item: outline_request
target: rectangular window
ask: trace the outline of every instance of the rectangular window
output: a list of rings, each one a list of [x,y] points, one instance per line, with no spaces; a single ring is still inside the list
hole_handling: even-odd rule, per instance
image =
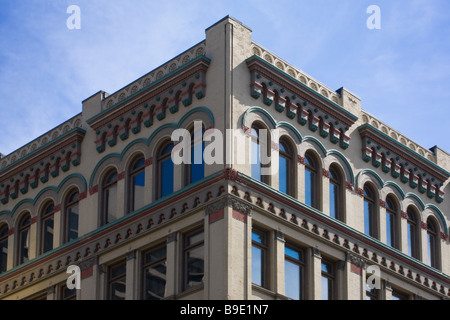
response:
[[[76,300],[76,289],[69,289],[66,284],[65,284],[60,287],[60,300]]]
[[[184,290],[197,286],[203,283],[204,271],[204,229],[200,229],[195,231],[185,234],[184,239],[184,245],[183,249],[184,255]]]
[[[303,279],[304,275],[304,255],[303,251],[287,245],[285,247],[285,295],[290,298],[297,300],[301,300],[304,299],[303,293],[304,281]]]
[[[252,230],[252,283],[267,288],[268,262],[267,264],[268,254],[267,233],[256,229]]]
[[[335,274],[334,267],[332,263],[326,261],[322,261],[321,266],[322,274],[321,278],[322,292],[322,300],[334,300],[335,298],[335,293],[334,295],[335,287]]]
[[[125,300],[126,286],[126,260],[120,263],[109,267],[108,274],[108,300]]]
[[[164,247],[154,248],[144,253],[143,258],[143,273],[144,277],[143,296],[143,300],[159,300],[165,298],[166,280],[166,259],[167,253],[166,246],[162,246]]]

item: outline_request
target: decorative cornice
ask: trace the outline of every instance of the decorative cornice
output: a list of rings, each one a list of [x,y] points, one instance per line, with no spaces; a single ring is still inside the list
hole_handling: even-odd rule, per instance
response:
[[[12,199],[16,199],[22,194],[26,194],[31,189],[37,188],[40,183],[45,183],[52,177],[57,177],[63,172],[68,172],[74,166],[78,166],[81,162],[81,144],[84,138],[86,131],[80,128],[73,128],[44,146],[25,156],[9,166],[0,171],[0,199],[1,203],[6,204]]]

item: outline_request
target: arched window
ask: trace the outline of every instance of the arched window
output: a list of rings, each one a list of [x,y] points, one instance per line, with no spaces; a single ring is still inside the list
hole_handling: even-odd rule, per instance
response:
[[[319,186],[319,176],[318,174],[319,170],[319,166],[315,156],[311,153],[307,152],[305,156],[305,203],[319,210],[319,193],[320,195]]]
[[[65,223],[64,234],[64,242],[66,243],[78,238],[79,214],[79,193],[76,189],[69,193],[65,202],[64,219]]]
[[[366,184],[364,187],[364,233],[375,238],[377,237],[377,227],[376,229],[377,219],[376,194],[372,187]]]
[[[102,206],[101,225],[107,224],[117,219],[117,187],[118,175],[116,170],[110,170],[106,175],[103,180],[102,187]]]
[[[268,132],[268,130],[257,124],[254,124],[251,129],[251,177],[264,183],[269,184],[269,175],[265,173],[263,169],[268,169],[266,168],[271,165],[268,162],[268,155],[270,155],[270,138]]]
[[[29,260],[30,240],[30,233],[31,217],[29,213],[26,213],[21,219],[18,226],[18,250],[17,261],[19,265],[24,263]]]
[[[419,226],[418,221],[419,223],[418,215],[413,207],[407,207],[407,245],[408,255],[417,259],[419,259]]]
[[[41,254],[45,253],[53,249],[54,229],[54,202],[48,202],[43,208],[41,215],[41,225],[40,223],[41,229]]]
[[[439,242],[438,233],[439,235],[439,229],[437,224],[433,219],[429,217],[427,220],[427,238],[428,260],[428,265],[429,265],[434,268],[439,269],[439,252],[438,248]]]
[[[158,152],[157,161],[158,164],[157,169],[157,199],[162,198],[173,193],[174,189],[174,166],[171,155],[172,150],[174,146],[172,142],[165,142],[160,148]]]
[[[343,198],[344,194],[343,185],[343,181],[341,172],[332,164],[329,171],[329,194],[330,200],[329,198],[330,208],[330,216],[341,221],[344,221],[344,209]]]
[[[389,195],[386,200],[386,244],[395,248],[399,248],[398,243],[399,236],[398,233],[398,207],[396,202],[393,196]]]
[[[279,147],[279,168],[278,172],[279,176],[279,191],[280,191],[294,197],[295,190],[294,185],[295,178],[295,174],[292,148],[290,143],[283,139],[284,140],[280,140]]]
[[[145,160],[142,155],[134,160],[131,164],[129,171],[129,212],[132,212],[143,207],[145,203],[145,196],[144,198],[145,190]]]
[[[8,226],[5,224],[0,227],[0,273],[5,272],[7,269],[8,247],[8,242],[9,230]]]
[[[203,154],[205,145],[203,140],[204,128],[203,126],[200,128],[193,127],[190,131],[191,139],[191,156],[190,163],[185,165],[185,185],[188,185],[204,178],[204,163]],[[193,130],[197,129],[197,131]]]

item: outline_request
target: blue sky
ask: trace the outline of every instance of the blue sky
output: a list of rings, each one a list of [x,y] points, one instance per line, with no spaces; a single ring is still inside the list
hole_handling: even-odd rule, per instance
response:
[[[291,64],[307,73],[331,89],[346,88],[361,98],[363,109],[426,148],[437,146],[450,153],[450,141],[447,127],[450,123],[449,103],[450,99],[450,0],[301,0],[293,1],[240,0],[217,1],[89,0],[0,0],[0,114],[0,153],[8,154],[81,112],[81,101],[101,90],[113,93],[205,38],[205,29],[228,14],[253,29],[253,40]],[[70,15],[66,11],[71,4],[81,8],[81,30],[68,30],[66,22]],[[366,11],[370,5],[378,5],[381,15],[381,30],[369,30],[365,23],[370,16]]]

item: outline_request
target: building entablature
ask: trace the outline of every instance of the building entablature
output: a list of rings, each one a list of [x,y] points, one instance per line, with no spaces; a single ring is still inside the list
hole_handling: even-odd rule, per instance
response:
[[[434,199],[440,204],[444,198],[444,192],[442,188],[444,184],[450,176],[450,173],[393,139],[369,124],[364,124],[358,128],[360,134],[362,139],[362,158],[365,162],[370,163],[376,168],[380,168],[383,172],[391,174],[393,178],[400,179],[401,182],[407,184],[414,189],[416,188],[422,194],[426,194],[430,199]]]
[[[136,134],[141,131],[142,125],[147,128],[151,127],[156,120],[161,121],[166,118],[166,112],[173,114],[177,112],[181,106],[187,107],[191,105],[194,97],[201,99],[206,95],[206,83],[205,79],[210,60],[203,55],[197,57],[159,79],[146,86],[142,89],[127,97],[123,96],[116,104],[104,110],[92,118],[87,120],[88,124],[96,131],[96,149],[100,154],[104,151],[107,145],[111,147],[117,144],[117,138],[123,141],[128,139],[130,132]]]
[[[44,138],[47,143],[43,143],[42,147],[37,147],[30,152],[0,171],[0,200],[3,205],[7,204],[11,199],[14,200],[27,193],[30,189],[34,189],[38,188],[40,184],[44,184],[52,178],[58,177],[63,172],[70,172],[71,168],[80,165],[81,161],[81,144],[87,131],[74,125],[71,129],[67,124],[66,126],[60,126],[64,131],[59,135],[54,135],[53,140],[49,141]]]
[[[280,113],[285,112],[288,119],[294,120],[302,126],[307,125],[310,130],[319,133],[322,138],[329,138],[332,143],[337,144],[344,150],[349,146],[350,138],[346,133],[349,129],[359,118],[341,107],[337,104],[321,95],[301,82],[256,55],[255,55],[246,60],[247,65],[251,73],[250,93],[253,98],[257,99],[261,98],[266,106],[273,106],[276,111]]]

